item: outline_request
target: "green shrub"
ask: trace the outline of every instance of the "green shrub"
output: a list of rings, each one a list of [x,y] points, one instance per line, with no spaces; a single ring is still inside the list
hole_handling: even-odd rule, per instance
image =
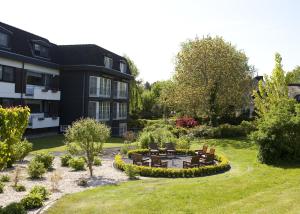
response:
[[[99,157],[95,157],[94,160],[94,165],[97,166],[101,166],[102,165],[101,160]]]
[[[0,214],[26,214],[27,212],[24,207],[21,203],[14,202],[7,205],[7,206],[1,209],[0,210]]]
[[[69,166],[75,170],[75,171],[84,170],[85,170],[85,162],[84,158],[80,157],[75,157],[69,160]]]
[[[43,163],[40,162],[34,159],[33,160],[32,159],[28,165],[28,173],[30,177],[30,178],[34,179],[39,178],[41,178],[46,171],[46,170]]]
[[[26,140],[22,140],[24,141],[21,141],[13,145],[13,149],[14,159],[18,161],[23,161],[26,156],[32,151],[32,145],[33,147],[32,143],[31,143]]]
[[[136,179],[136,175],[137,176],[139,175],[139,171],[134,167],[135,166],[131,164],[127,164],[125,167],[125,171],[126,175],[130,178],[129,179],[133,180],[131,179]]]
[[[246,136],[257,130],[256,123],[255,125],[255,121],[242,121],[240,125],[240,126],[243,130],[245,135]]]
[[[49,170],[50,168],[51,170],[54,158],[54,155],[53,155],[49,153],[39,153],[35,155],[34,160],[35,160],[44,164],[45,169]]]
[[[190,147],[191,143],[189,138],[187,137],[180,137],[176,142],[176,149],[186,149],[186,150],[190,149]]]
[[[66,154],[60,157],[61,161],[61,166],[65,167],[69,166],[69,160],[73,157],[69,154]]]
[[[123,154],[126,155],[130,148],[130,147],[128,143],[124,143],[122,146],[120,151],[122,155]]]
[[[37,185],[35,186],[30,190],[30,194],[40,194],[43,200],[49,199],[48,198],[50,194],[50,192],[43,186]]]
[[[221,136],[220,130],[218,128],[205,125],[199,125],[201,126],[197,126],[189,130],[189,133],[195,137],[202,138],[216,138]]]
[[[220,130],[220,137],[225,138],[235,137],[239,137],[246,136],[245,132],[242,127],[238,125],[222,124],[217,128]]]
[[[0,182],[9,182],[10,180],[10,179],[9,175],[2,175],[0,179]]]
[[[28,210],[42,207],[43,205],[43,200],[41,195],[36,193],[32,194],[30,194],[26,195],[22,200],[21,198],[21,203],[24,207],[24,208]]]
[[[26,191],[26,187],[23,185],[19,184],[15,186],[12,187],[14,188],[16,192],[21,192]]]
[[[0,193],[3,193],[4,191],[4,189],[5,185],[1,182],[0,183]]]
[[[204,167],[186,169],[180,168],[157,168],[145,166],[141,166],[129,164],[127,164],[122,160],[122,156],[121,155],[117,155],[116,154],[114,163],[115,167],[121,170],[125,170],[128,165],[132,165],[132,166],[141,176],[156,177],[166,177],[170,178],[183,177],[197,177],[211,175],[224,172],[229,170],[230,166],[229,162],[227,158],[223,156],[217,156],[217,154],[215,158],[218,162],[218,165],[202,166]],[[194,155],[194,150],[176,150],[176,155],[182,154]],[[142,150],[132,150],[127,153],[130,155],[134,153],[138,153],[143,154],[145,153],[145,149],[140,149]]]

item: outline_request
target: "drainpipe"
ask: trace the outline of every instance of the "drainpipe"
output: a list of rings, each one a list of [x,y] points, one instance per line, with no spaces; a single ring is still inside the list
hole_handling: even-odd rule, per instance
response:
[[[23,97],[24,89],[23,91],[24,87],[24,77],[25,79],[24,74],[24,60],[22,63],[22,74],[21,78],[22,76],[21,81],[21,103],[22,107],[24,103]],[[26,92],[26,89],[25,90]]]
[[[84,72],[83,79],[83,85],[82,94],[83,92],[82,97],[82,117],[84,117],[85,103],[85,88],[86,82],[85,84],[86,78],[86,72]]]

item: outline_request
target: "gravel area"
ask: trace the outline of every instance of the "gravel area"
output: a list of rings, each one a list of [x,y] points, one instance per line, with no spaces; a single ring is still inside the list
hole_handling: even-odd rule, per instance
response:
[[[64,195],[81,191],[97,186],[109,184],[115,184],[124,181],[128,180],[127,176],[122,172],[118,170],[113,167],[113,158],[114,154],[110,153],[110,155],[104,155],[102,159],[102,166],[94,166],[94,177],[89,179],[89,171],[74,171],[70,168],[60,166],[60,159],[57,155],[54,160],[54,170],[45,174],[42,179],[36,180],[32,180],[28,178],[27,170],[26,170],[28,161],[33,157],[27,157],[24,162],[15,164],[17,166],[21,168],[22,179],[19,184],[25,185],[27,192],[17,192],[11,187],[13,182],[5,183],[4,193],[0,194],[0,206],[4,206],[12,202],[16,202],[21,200],[30,190],[33,186],[38,185],[42,185],[46,187],[50,190],[51,186],[50,175],[55,171],[59,172],[62,178],[59,183],[59,191],[52,193],[49,199],[45,203],[46,206]],[[84,187],[78,186],[76,181],[81,178],[88,178],[88,186]],[[14,169],[8,169],[10,170],[1,171],[0,175],[8,174],[12,178],[13,172],[14,174]],[[40,209],[29,212],[31,214],[36,213],[40,213]]]

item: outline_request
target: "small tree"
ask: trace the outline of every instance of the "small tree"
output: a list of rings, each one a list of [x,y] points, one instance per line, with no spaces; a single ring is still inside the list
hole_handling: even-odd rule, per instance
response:
[[[102,150],[104,141],[106,142],[110,135],[110,129],[104,124],[100,123],[93,119],[88,118],[86,119],[81,119],[73,123],[71,127],[67,131],[65,135],[66,141],[67,146],[70,153],[76,155],[84,153],[91,178],[93,175],[93,168],[92,168],[94,161],[95,156],[99,155]]]

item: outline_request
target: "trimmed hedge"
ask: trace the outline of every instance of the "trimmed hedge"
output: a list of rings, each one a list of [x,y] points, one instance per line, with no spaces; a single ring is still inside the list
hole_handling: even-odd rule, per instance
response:
[[[205,166],[197,168],[190,168],[186,169],[180,168],[156,168],[145,166],[139,166],[125,163],[123,160],[121,155],[116,155],[115,157],[114,166],[120,170],[124,171],[128,165],[132,165],[135,169],[141,176],[150,177],[166,177],[170,178],[187,177],[198,177],[211,175],[221,173],[229,170],[230,168],[229,160],[224,156],[220,155],[215,158],[220,163],[216,165]],[[139,149],[135,150],[128,151],[128,155],[130,158],[132,154],[137,153],[145,155],[148,153],[149,149]],[[184,150],[176,150],[176,155],[195,155],[194,150]]]

